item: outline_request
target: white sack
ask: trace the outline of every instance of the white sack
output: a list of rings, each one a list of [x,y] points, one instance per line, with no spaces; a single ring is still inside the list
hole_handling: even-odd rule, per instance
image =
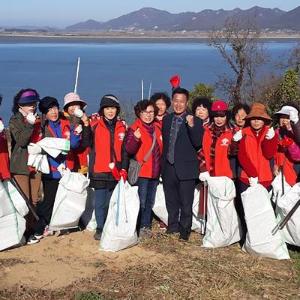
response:
[[[96,230],[97,226],[95,215],[95,192],[93,188],[88,188],[87,191],[87,198],[85,210],[82,215],[81,218],[81,222],[83,225],[87,230],[92,231]]]
[[[294,213],[285,226],[281,231],[281,233],[286,243],[297,246],[300,246],[300,207]],[[300,198],[300,183],[297,183],[282,197],[279,198],[278,203],[278,220],[281,221],[290,211]]]
[[[156,193],[155,200],[152,210],[155,215],[163,222],[167,225],[168,223],[168,214],[166,206],[165,197],[163,187],[162,183],[158,184]]]
[[[36,170],[41,172],[45,174],[49,174],[50,172],[49,164],[48,162],[47,155],[43,154],[29,154],[28,159],[27,165],[30,166],[34,167]]]
[[[121,179],[115,188],[111,198],[107,218],[103,230],[100,242],[100,250],[115,252],[137,244],[138,240],[136,230],[136,226],[140,204],[138,193],[138,186],[131,186],[127,181],[126,183]]]
[[[28,207],[23,197],[22,196],[15,187],[9,180],[3,182],[3,185],[7,192],[9,197],[18,213],[23,217],[27,215],[29,211]]]
[[[236,194],[234,182],[229,177],[210,177],[207,182],[208,186],[207,213],[206,233],[203,239],[203,247],[223,247],[240,241],[241,237],[241,230],[240,221],[235,208],[234,201]]]
[[[51,220],[49,226],[49,230],[59,230],[73,228],[77,227],[81,216],[85,209],[87,196],[87,188],[89,184],[89,180],[83,175],[79,173],[71,172],[66,172],[62,177],[59,182],[58,190],[57,191],[54,205]]]
[[[0,251],[11,247],[19,244],[21,241],[26,228],[26,222],[24,218],[17,212],[2,182],[0,180],[0,197],[1,201],[0,210]]]
[[[262,185],[258,184],[256,186],[250,187],[244,192],[241,195],[245,215],[245,219],[247,226],[247,231],[246,240],[244,246],[244,250],[251,254],[278,259],[289,259],[289,254],[285,243],[279,231],[273,236],[271,232],[276,225],[276,220],[268,192]]]
[[[70,141],[66,139],[60,138],[49,137],[45,137],[40,141],[36,143],[47,153],[54,158],[55,158],[61,153],[68,153],[66,152],[70,151]]]

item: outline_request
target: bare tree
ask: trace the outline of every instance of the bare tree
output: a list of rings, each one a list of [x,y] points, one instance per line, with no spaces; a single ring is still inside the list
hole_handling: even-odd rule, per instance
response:
[[[231,79],[227,74],[222,75],[217,83],[217,87],[228,93],[231,101],[234,103],[244,102],[246,100],[254,100],[255,96],[255,82],[257,70],[257,67],[264,63],[266,59],[263,48],[263,46],[259,39],[260,37],[260,31],[258,28],[253,22],[242,20],[235,18],[230,18],[225,23],[224,27],[218,30],[216,29],[212,30],[209,35],[209,45],[217,49],[229,66],[233,72],[234,75]]]

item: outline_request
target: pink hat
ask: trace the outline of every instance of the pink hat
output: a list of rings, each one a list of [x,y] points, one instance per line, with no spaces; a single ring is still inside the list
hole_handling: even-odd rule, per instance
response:
[[[64,96],[64,107],[62,108],[66,109],[68,105],[69,105],[74,102],[78,102],[78,104],[80,104],[83,109],[87,106],[87,104],[84,100],[80,99],[80,97],[77,93],[71,92]]]
[[[226,111],[228,110],[228,106],[227,103],[222,100],[217,100],[213,102],[211,107],[211,111],[213,112],[222,111]]]

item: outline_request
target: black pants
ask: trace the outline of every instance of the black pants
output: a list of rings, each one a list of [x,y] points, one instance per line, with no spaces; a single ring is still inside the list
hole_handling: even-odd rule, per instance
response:
[[[180,180],[177,175],[174,166],[166,162],[163,178],[163,186],[165,195],[167,211],[168,211],[168,231],[173,232],[179,232],[182,234],[188,234],[191,232],[192,220],[192,207],[193,203],[196,180],[195,179],[187,180]]]
[[[44,195],[43,201],[39,201],[37,208],[37,213],[39,217],[39,221],[37,223],[35,227],[35,233],[39,234],[43,234],[45,228],[50,222],[54,204],[57,191],[59,183],[59,179],[50,179],[42,178],[43,185]]]

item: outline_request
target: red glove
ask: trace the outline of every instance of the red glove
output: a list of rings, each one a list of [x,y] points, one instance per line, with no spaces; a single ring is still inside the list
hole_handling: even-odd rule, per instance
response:
[[[119,173],[121,177],[121,179],[122,177],[125,183],[128,177],[128,174],[126,170],[125,169],[121,169]]]
[[[179,75],[175,75],[170,78],[170,82],[172,86],[173,90],[174,89],[180,86],[180,84],[181,80]]]
[[[286,148],[293,144],[294,143],[293,139],[292,139],[288,137],[284,137],[283,139],[279,141],[279,145],[285,148]]]
[[[121,178],[120,174],[116,166],[114,166],[111,170],[113,176],[118,182]]]

